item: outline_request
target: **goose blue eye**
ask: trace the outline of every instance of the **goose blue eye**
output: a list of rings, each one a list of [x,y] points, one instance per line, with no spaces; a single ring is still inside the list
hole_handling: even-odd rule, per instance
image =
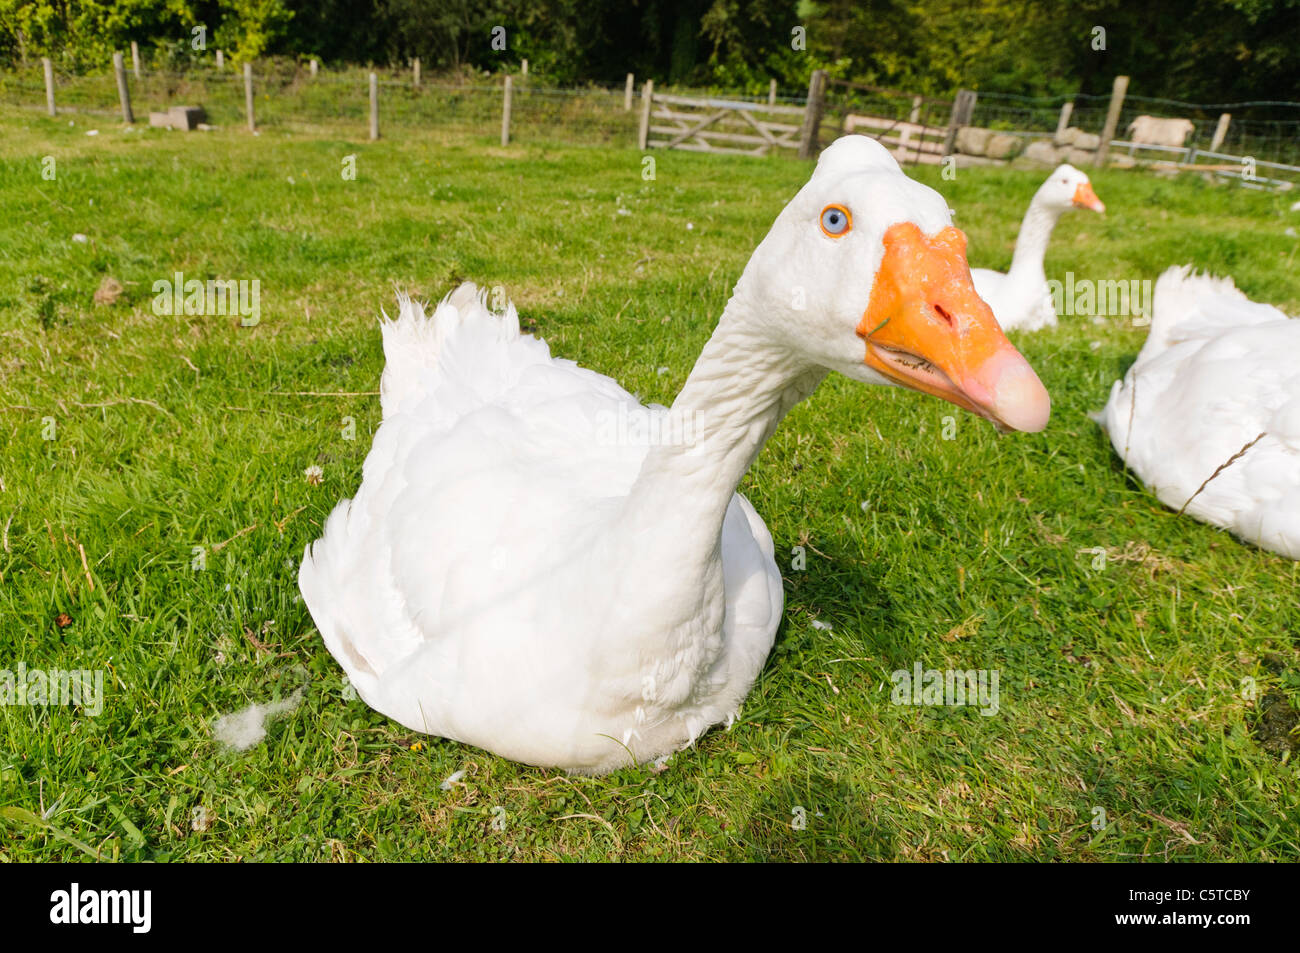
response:
[[[837,205],[826,206],[821,215],[820,225],[823,232],[830,237],[840,237],[847,233],[851,226],[851,217],[844,207]]]

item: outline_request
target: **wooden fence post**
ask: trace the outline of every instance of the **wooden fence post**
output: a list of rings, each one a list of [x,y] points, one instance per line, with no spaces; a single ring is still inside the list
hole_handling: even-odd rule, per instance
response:
[[[1054,137],[1054,141],[1059,141],[1069,125],[1073,109],[1073,101],[1065,103],[1061,109]]]
[[[526,79],[528,75],[528,59],[522,59],[521,64],[521,78]]]
[[[964,101],[965,89],[959,89],[950,108],[949,120],[941,150],[941,155],[945,158],[953,153],[960,114]]]
[[[918,95],[913,96],[911,108],[909,115],[909,122],[913,124],[919,123],[923,101],[923,97]]]
[[[507,74],[504,80],[503,107],[501,134],[501,146],[505,147],[509,145],[512,102],[512,77]]]
[[[414,88],[419,89],[421,82],[421,65],[419,56],[413,59],[413,84]]]
[[[1095,162],[1096,167],[1103,168],[1107,159],[1111,141],[1114,137],[1121,112],[1129,80],[1129,76],[1116,76],[1114,81],[1111,100],[1106,117]]]
[[[379,115],[377,75],[373,72],[369,72],[369,99],[370,111],[369,138],[373,141],[379,139]]]
[[[129,91],[124,64],[123,54],[119,51],[115,51],[113,55],[113,62],[123,119],[125,123],[130,124],[134,122],[130,101]]]
[[[770,80],[769,89],[768,104],[773,106],[776,105],[777,93],[777,83],[775,79]]]
[[[131,51],[133,63],[133,74],[138,81],[141,77],[141,72],[138,42],[133,40],[131,43]]]
[[[318,59],[312,58],[310,62],[310,75],[313,80],[317,78],[318,72]]]
[[[638,138],[638,148],[644,152],[648,147],[649,124],[651,115],[653,96],[653,80],[647,80],[643,86]]]
[[[1220,148],[1226,136],[1231,117],[1230,113],[1224,113],[1220,115],[1212,140],[1209,151],[1212,152],[1217,152]]]
[[[972,120],[977,98],[977,94],[973,91],[966,89],[959,89],[951,108],[950,119],[946,132],[941,154],[946,157],[952,155],[954,151],[958,132],[962,127],[970,125]]]
[[[221,49],[217,49],[215,54],[216,68],[219,71],[224,69],[224,51]]]
[[[250,62],[245,62],[243,68],[247,121],[250,132],[256,132],[252,70]]]
[[[626,77],[624,104],[625,111],[631,111],[632,107],[634,88],[634,77],[633,73],[628,73]]]
[[[48,114],[51,116],[56,116],[55,93],[54,76],[51,58],[45,57],[42,60],[46,91],[47,107]]]
[[[818,69],[813,71],[810,78],[808,94],[800,137],[798,157],[802,159],[814,159],[819,149],[818,134],[823,111],[827,76],[826,71]]]

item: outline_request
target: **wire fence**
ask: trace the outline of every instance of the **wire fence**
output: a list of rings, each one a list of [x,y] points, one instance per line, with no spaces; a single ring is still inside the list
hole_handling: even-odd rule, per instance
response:
[[[1116,130],[1116,138],[1125,138],[1129,125],[1140,116],[1190,119],[1194,129],[1183,144],[1203,151],[1209,149],[1221,115],[1227,112],[1231,116],[1224,139],[1219,145],[1219,152],[1293,165],[1300,165],[1300,103],[1273,101],[1209,104],[1201,104],[1130,94],[1124,100]],[[1110,95],[1077,94],[1073,96],[1036,98],[980,91],[971,125],[1035,136],[1050,136],[1055,132],[1062,108],[1067,103],[1073,103],[1069,125],[1097,134],[1102,131],[1110,101]]]
[[[945,128],[949,122],[953,105],[952,100],[909,93],[904,91],[832,80],[827,96],[827,118],[836,124],[836,128],[843,126],[845,118],[850,115],[864,115],[894,120],[899,123],[910,123],[932,128]]]
[[[302,66],[273,62],[253,67],[255,126],[365,137],[370,120],[368,73],[377,75],[381,136],[385,128],[421,127],[454,136],[498,137],[503,111],[503,76],[426,77],[417,86],[412,70],[355,68],[313,72]],[[511,139],[595,144],[628,144],[636,142],[640,93],[639,84],[628,98],[626,88],[593,84],[575,88],[556,88],[515,74],[512,81]],[[127,67],[131,104],[137,122],[148,122],[148,113],[181,104],[202,106],[212,126],[235,126],[247,123],[243,73],[235,70],[199,69],[185,72],[145,71],[138,77]],[[112,118],[121,116],[115,76],[111,74],[58,74],[55,78],[57,111]],[[0,74],[0,103],[44,110],[45,84],[40,68]],[[802,106],[805,98],[782,95],[770,97],[727,93],[728,100]],[[682,95],[717,95],[710,91],[675,86],[658,89]]]
[[[334,72],[280,71],[253,73],[255,126],[365,137],[370,113],[367,71]],[[378,70],[380,133],[386,127],[423,127],[452,135],[489,136],[500,131],[503,100],[501,80],[469,82],[422,81],[417,89],[410,75]],[[602,144],[635,142],[637,110],[625,110],[624,91],[595,86],[575,89],[550,88],[516,80],[512,92],[512,135]],[[211,126],[237,126],[247,123],[243,74],[227,71],[206,70],[184,73],[149,72],[129,80],[131,105],[138,121],[147,121],[149,111],[165,111],[175,104],[201,105]],[[57,110],[111,118],[121,116],[115,78],[112,74],[56,77]],[[44,109],[45,90],[40,72],[0,75],[0,102]]]
[[[254,111],[257,126],[364,137],[369,123],[368,69],[309,70],[305,64],[266,60],[253,68]],[[601,145],[634,143],[637,136],[640,83],[628,99],[626,86],[547,87],[537,80],[515,75],[512,89],[511,138]],[[377,68],[380,128],[422,127],[450,135],[498,137],[503,109],[503,76],[467,75],[452,78],[431,76],[417,84],[411,70]],[[1230,104],[1199,104],[1130,94],[1125,97],[1115,137],[1122,140],[1130,123],[1140,115],[1191,119],[1194,128],[1183,145],[1207,151],[1222,113],[1232,114],[1218,152],[1300,166],[1300,103],[1261,101]],[[130,96],[138,121],[147,121],[147,113],[179,104],[202,105],[211,125],[232,126],[246,123],[244,76],[234,69],[199,68],[183,72],[147,70],[137,76],[127,67]],[[1070,125],[1096,134],[1102,131],[1111,96],[1083,94],[1059,97],[1031,97],[979,90],[969,124],[1030,137],[1049,137],[1055,132],[1064,104],[1072,103]],[[952,100],[834,80],[822,120],[823,140],[841,130],[848,114],[870,115],[931,128],[945,128],[952,117]],[[59,74],[54,77],[59,111],[111,117],[120,115],[115,77],[111,74]],[[0,73],[0,102],[43,110],[46,90],[40,67]],[[735,101],[804,106],[807,97],[786,91],[769,97],[681,87],[657,87],[657,92],[724,98]]]

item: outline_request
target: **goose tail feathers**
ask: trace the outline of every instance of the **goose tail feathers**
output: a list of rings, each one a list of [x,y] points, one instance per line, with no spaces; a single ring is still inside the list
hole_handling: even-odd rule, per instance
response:
[[[494,313],[488,306],[489,294],[498,295],[500,289],[483,289],[471,282],[464,282],[442,299],[431,316],[427,315],[424,304],[399,291],[397,317],[391,320],[385,311],[381,325],[385,365],[380,384],[380,395],[383,418],[387,419],[429,393],[439,371],[440,363],[448,339],[463,327],[472,326],[477,336],[490,346],[507,344],[520,336],[518,317],[513,303],[503,300],[501,313]]]

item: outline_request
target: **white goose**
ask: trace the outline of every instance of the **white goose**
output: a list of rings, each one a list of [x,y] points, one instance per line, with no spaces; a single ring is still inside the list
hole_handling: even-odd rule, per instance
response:
[[[1010,272],[1003,273],[987,269],[971,269],[976,291],[991,307],[1002,328],[1031,331],[1057,325],[1057,316],[1044,270],[1045,253],[1053,230],[1061,215],[1073,208],[1086,208],[1103,214],[1106,208],[1096,195],[1087,175],[1070,165],[1064,164],[1055,169],[1035,194],[1024,216],[1017,239]]]
[[[734,488],[784,415],[833,369],[864,383],[900,385],[942,397],[1010,429],[1041,430],[1049,417],[1049,395],[972,288],[961,234],[938,193],[905,177],[888,151],[871,139],[851,135],[825,150],[811,179],[784,209],[746,267],[711,337],[671,410],[644,408],[612,379],[551,356],[544,341],[520,335],[515,309],[492,315],[473,285],[461,285],[426,319],[421,306],[402,299],[398,320],[383,325],[386,365],[381,384],[382,418],[355,499],[339,503],[301,565],[300,588],[324,640],[365,702],[412,729],[455,739],[521,762],[593,774],[656,759],[691,743],[710,726],[733,718],[770,651],[783,607],[782,581],[765,524]]]
[[[1119,455],[1165,505],[1229,530],[1252,544],[1300,560],[1300,322],[1271,306],[1250,301],[1229,279],[1195,274],[1188,265],[1167,270],[1156,282],[1150,330],[1145,344],[1123,380],[1114,382],[1108,403],[1098,416]],[[1239,453],[1235,460],[1215,475],[1215,471]]]

